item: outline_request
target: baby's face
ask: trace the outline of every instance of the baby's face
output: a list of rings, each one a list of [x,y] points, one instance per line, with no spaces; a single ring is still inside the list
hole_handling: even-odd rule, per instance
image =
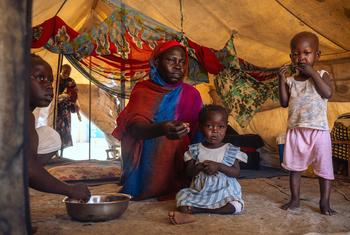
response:
[[[221,112],[220,112],[211,111],[207,113],[205,123],[201,124],[201,130],[204,135],[206,143],[208,147],[215,148],[220,146],[225,136],[227,127],[227,119],[223,113]]]
[[[320,54],[316,44],[311,38],[300,38],[295,44],[291,51],[290,57],[292,62],[294,65],[307,64],[313,66],[315,62],[319,59]]]

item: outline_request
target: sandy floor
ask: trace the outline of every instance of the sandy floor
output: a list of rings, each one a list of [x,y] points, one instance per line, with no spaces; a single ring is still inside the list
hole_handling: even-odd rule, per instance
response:
[[[36,234],[91,234],[95,235],[100,234],[189,234],[305,234],[309,233],[314,234],[323,233],[350,234],[350,184],[340,181],[334,181],[332,193],[332,206],[339,213],[334,216],[326,216],[319,213],[318,205],[319,195],[317,179],[303,178],[301,191],[302,193],[301,210],[297,212],[286,211],[279,209],[280,205],[287,201],[289,192],[288,187],[288,177],[284,176],[267,179],[250,179],[240,180],[246,204],[245,212],[241,215],[237,216],[210,215],[206,214],[198,215],[198,220],[194,223],[183,225],[169,225],[167,217],[168,211],[174,209],[175,201],[160,202],[156,201],[131,202],[126,212],[117,220],[95,223],[84,223],[72,221],[66,213],[62,196],[47,194],[32,190],[30,191],[31,199],[32,223],[37,230]],[[118,189],[115,184],[91,187],[93,194],[114,192]]]

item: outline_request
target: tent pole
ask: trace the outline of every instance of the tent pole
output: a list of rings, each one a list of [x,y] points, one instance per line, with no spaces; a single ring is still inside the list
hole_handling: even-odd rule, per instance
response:
[[[89,78],[90,76],[89,83],[89,160],[91,160],[91,84],[92,86],[91,81],[91,55],[89,58]]]
[[[28,170],[26,154],[29,145],[28,122],[30,113],[28,100],[29,96],[30,51],[31,37],[31,18],[32,0],[22,1],[2,0],[0,4],[0,30],[2,37],[0,37],[0,53],[2,57],[0,60],[0,92],[1,96],[0,103],[0,183],[1,187],[0,200],[0,234],[31,234],[31,224],[29,206],[28,183]]]
[[[59,92],[60,77],[60,73],[62,66],[63,59],[63,55],[60,53],[58,56],[58,62],[56,76],[55,88],[54,101],[54,109],[53,124],[53,128],[56,129],[57,111],[58,100]]]
[[[121,3],[121,8],[122,14],[121,21],[122,29],[123,47],[122,54],[123,54],[122,58],[121,71],[121,94],[124,94],[124,97],[122,97],[121,102],[121,110],[123,110],[125,106],[125,99],[126,95],[125,86],[125,62],[126,54],[125,56],[126,37],[125,35],[126,31],[125,20],[126,15],[125,10],[125,5],[122,1]]]

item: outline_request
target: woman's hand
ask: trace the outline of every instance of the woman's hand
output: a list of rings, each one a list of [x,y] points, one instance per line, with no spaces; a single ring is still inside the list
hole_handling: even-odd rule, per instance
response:
[[[162,128],[164,132],[164,135],[169,139],[179,139],[188,134],[190,130],[189,125],[190,124],[179,121],[168,121],[163,123],[162,124]]]
[[[214,175],[218,173],[220,165],[219,164],[219,163],[213,161],[207,160],[206,160],[202,163],[203,165],[203,170],[206,174],[210,175]]]

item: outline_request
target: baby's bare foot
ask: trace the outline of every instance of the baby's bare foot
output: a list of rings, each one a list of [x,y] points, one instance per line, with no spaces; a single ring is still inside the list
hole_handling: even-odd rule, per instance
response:
[[[194,213],[195,208],[191,206],[182,206],[178,207],[178,209],[181,213],[192,214]]]
[[[291,209],[289,210],[294,210],[300,207],[300,205],[299,200],[292,200],[287,203],[281,206],[281,209],[286,210]]]
[[[168,217],[170,222],[171,223],[175,225],[190,223],[194,222],[196,219],[194,215],[182,213],[177,211],[171,211],[168,213]]]

